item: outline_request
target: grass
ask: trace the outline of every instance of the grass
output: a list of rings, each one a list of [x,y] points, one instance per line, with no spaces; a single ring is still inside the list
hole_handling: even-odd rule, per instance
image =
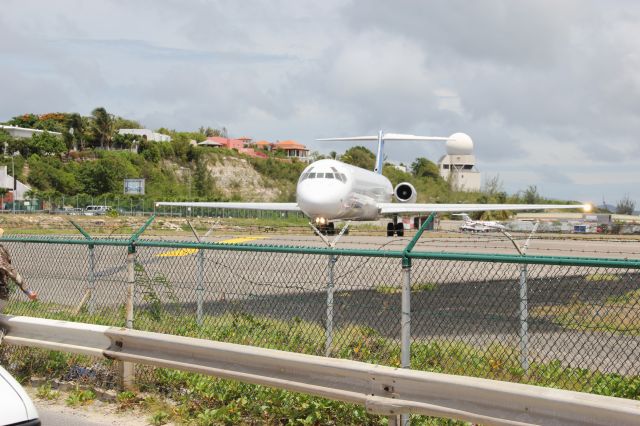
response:
[[[138,366],[137,383],[139,391],[157,393],[157,398],[141,400],[134,392],[118,394],[117,403],[124,408],[141,405],[151,413],[149,420],[152,424],[163,424],[169,421],[192,424],[278,423],[287,424],[386,424],[387,418],[367,413],[364,407],[286,391],[169,369]],[[414,341],[412,348],[412,368],[421,370],[532,384],[640,400],[640,377],[622,375],[569,367],[558,361],[532,363],[528,375],[520,368],[518,348],[498,343],[482,347],[449,340]],[[240,312],[205,317],[204,326],[198,326],[194,317],[181,316],[162,310],[151,315],[139,309],[136,325],[141,329],[311,354],[324,354],[324,328],[320,325],[296,319],[286,321],[250,315]],[[400,365],[400,351],[398,342],[381,335],[373,328],[349,325],[335,329],[334,342],[340,342],[331,355],[337,357],[393,366]],[[0,363],[11,366],[16,376],[24,378],[34,375],[52,378],[63,377],[74,365],[96,369],[96,360],[89,357],[35,349],[0,349]],[[74,315],[53,304],[20,302],[9,305],[8,313],[45,316],[50,318],[110,325],[122,325],[123,311],[99,311],[92,315],[85,313]],[[88,404],[95,396],[79,390],[66,399],[70,405]],[[415,415],[413,424],[449,424],[444,421]],[[106,360],[99,360],[104,369],[114,369],[113,362]],[[160,403],[164,398],[173,401],[174,405]],[[433,288],[428,282],[423,291],[429,291]]]
[[[633,290],[621,295],[610,297],[600,304],[587,303],[576,300],[564,305],[551,305],[537,306],[531,309],[531,315],[535,318],[550,320],[556,324],[569,329],[582,330],[592,330],[631,335],[640,335],[640,290]]]
[[[591,282],[615,282],[620,281],[621,277],[617,275],[613,274],[590,274],[585,277],[585,280]]]
[[[423,283],[416,283],[411,286],[411,292],[428,292],[436,290],[438,286],[437,283],[425,282]],[[376,292],[383,294],[398,294],[402,293],[402,286],[380,285],[375,288]]]

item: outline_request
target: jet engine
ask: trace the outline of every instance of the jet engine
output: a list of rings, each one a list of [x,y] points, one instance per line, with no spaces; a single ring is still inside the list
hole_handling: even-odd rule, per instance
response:
[[[394,194],[397,200],[402,203],[415,203],[417,197],[417,193],[415,188],[410,183],[406,182],[402,182],[397,185],[394,190]]]

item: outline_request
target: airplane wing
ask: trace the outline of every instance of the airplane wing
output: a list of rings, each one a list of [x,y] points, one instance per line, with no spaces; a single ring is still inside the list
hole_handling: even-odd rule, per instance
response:
[[[378,203],[378,208],[381,215],[392,215],[413,214],[437,212],[458,212],[481,211],[516,210],[536,210],[559,209],[582,209],[586,211],[590,210],[591,206],[587,204],[559,205],[551,204],[426,204],[404,203]]]
[[[247,210],[259,210],[282,211],[301,211],[296,203],[261,202],[157,202],[156,206],[192,207],[228,209]]]

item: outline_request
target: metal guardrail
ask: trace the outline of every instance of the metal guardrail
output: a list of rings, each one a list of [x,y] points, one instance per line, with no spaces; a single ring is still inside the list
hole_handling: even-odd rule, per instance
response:
[[[640,402],[618,398],[490,380],[394,368],[348,360],[328,358],[178,336],[112,327],[24,317],[0,316],[0,326],[6,329],[5,344],[42,348],[103,357],[114,360],[172,368],[279,388],[364,405],[370,413],[393,415],[406,412],[498,425],[531,424],[555,424],[636,425],[640,423]]]

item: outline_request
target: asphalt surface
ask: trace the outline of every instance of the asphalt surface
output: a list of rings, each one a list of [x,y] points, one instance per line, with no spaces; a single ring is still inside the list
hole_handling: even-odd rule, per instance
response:
[[[175,314],[177,327],[181,317],[195,315],[200,299],[203,312],[215,318],[223,314],[262,316],[318,326],[321,331],[327,323],[328,256],[211,250],[204,251],[138,247],[137,252],[136,327],[144,330],[148,318],[160,308]],[[548,362],[556,359],[569,366],[636,374],[640,373],[638,332],[624,333],[594,329],[592,322],[599,315],[637,317],[640,307],[633,305],[610,306],[608,301],[640,289],[640,276],[632,270],[567,266],[529,265],[527,274],[528,330],[530,361]],[[412,282],[416,288],[412,295],[412,337],[417,341],[461,342],[478,347],[486,347],[495,343],[516,347],[520,345],[520,283],[521,266],[513,264],[433,260],[413,261]],[[7,243],[16,265],[44,301],[66,306],[71,312],[79,307],[99,310],[120,320],[127,292],[126,247],[95,246],[93,274],[87,246]],[[401,287],[403,278],[400,259],[339,256],[333,268],[333,326],[338,329],[354,325],[371,329],[390,340],[393,347],[380,348],[381,357],[397,348],[400,333]],[[640,258],[640,240],[571,237],[532,239],[528,253],[554,256]],[[512,242],[500,234],[456,235],[426,234],[413,251],[473,252],[478,253],[515,253]],[[252,235],[215,235],[205,240],[266,245],[325,246],[315,235],[256,234]],[[410,238],[344,235],[337,247],[379,250],[402,250]],[[564,328],[553,320],[553,308],[581,303],[593,314],[584,316],[576,327]],[[89,287],[93,287],[92,297],[84,298]],[[323,341],[325,333],[319,333],[318,340]],[[518,236],[522,244],[527,236]]]

